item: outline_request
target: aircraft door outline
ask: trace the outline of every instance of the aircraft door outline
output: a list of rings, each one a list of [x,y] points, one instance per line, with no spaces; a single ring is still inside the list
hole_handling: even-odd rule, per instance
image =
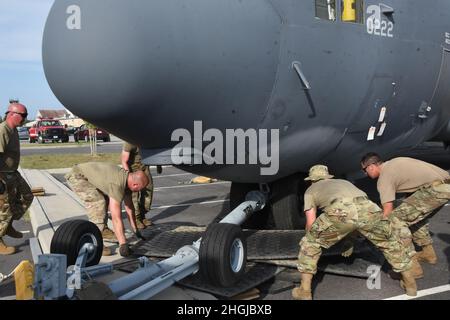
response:
[[[450,119],[450,60],[450,48],[446,48],[444,47],[442,51],[442,60],[438,78],[436,84],[432,97],[430,101],[430,107],[438,111],[443,119],[441,120],[446,124]],[[441,124],[442,127],[445,124]]]

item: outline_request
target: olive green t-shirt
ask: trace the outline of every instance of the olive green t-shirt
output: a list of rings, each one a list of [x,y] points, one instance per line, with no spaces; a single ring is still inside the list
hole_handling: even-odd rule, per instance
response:
[[[129,167],[132,172],[139,170],[144,170],[144,166],[142,163],[142,158],[141,156],[139,147],[138,147],[127,142],[125,142],[123,146],[123,151],[125,151],[130,153],[129,159],[127,163]]]
[[[354,198],[368,195],[356,187],[351,183],[345,180],[337,179],[325,179],[314,183],[307,189],[304,195],[304,212],[313,208],[315,209],[319,208],[322,209],[330,205],[333,200],[340,198]]]
[[[396,193],[409,193],[417,191],[422,186],[437,180],[442,180],[449,179],[450,175],[444,170],[432,164],[416,159],[405,157],[398,157],[386,162],[381,165],[381,171],[377,183],[377,188],[380,195],[381,203],[391,202],[395,200]]]
[[[11,172],[17,170],[20,162],[20,144],[19,137],[17,129],[12,129],[8,126],[6,121],[0,124],[0,172]]]
[[[130,191],[127,186],[127,182],[128,172],[114,164],[110,163],[93,162],[89,162],[76,165],[81,174],[93,185],[103,193],[121,203],[126,193]]]

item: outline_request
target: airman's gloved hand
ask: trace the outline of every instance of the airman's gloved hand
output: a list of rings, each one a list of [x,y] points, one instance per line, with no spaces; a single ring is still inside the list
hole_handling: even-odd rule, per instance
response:
[[[129,244],[121,244],[119,248],[119,252],[122,257],[127,257],[131,255],[132,253],[132,252],[130,248],[128,245]]]
[[[343,251],[341,253],[342,256],[346,258],[350,257],[353,254],[354,248],[353,242],[350,240],[345,240],[345,242],[343,244]]]

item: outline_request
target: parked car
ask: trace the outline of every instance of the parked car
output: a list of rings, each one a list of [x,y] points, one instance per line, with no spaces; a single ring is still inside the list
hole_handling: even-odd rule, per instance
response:
[[[72,126],[69,126],[65,125],[67,133],[70,135],[73,135],[75,131],[77,128]]]
[[[38,142],[39,143],[52,142],[56,142],[60,141],[63,143],[67,143],[69,140],[69,136],[66,131],[65,127],[63,126],[59,120],[49,119],[39,119],[29,130],[29,135],[30,135],[29,139],[30,143]]]
[[[81,126],[75,130],[74,135],[74,139],[76,142],[81,141],[89,141],[89,129],[85,126],[87,125],[83,125]],[[106,131],[100,128],[95,128],[96,132],[97,140],[102,140],[105,142],[109,142],[110,140],[110,134]]]
[[[18,127],[17,129],[18,131],[20,141],[21,140],[29,140],[30,135],[29,134],[28,128],[26,127]]]

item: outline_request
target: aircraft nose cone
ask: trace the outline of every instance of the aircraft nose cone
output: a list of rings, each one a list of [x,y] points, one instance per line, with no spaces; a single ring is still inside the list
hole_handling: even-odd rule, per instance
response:
[[[80,117],[100,125],[114,133],[118,123],[127,123],[130,128],[120,134],[135,141],[141,136],[167,135],[170,131],[207,116],[210,127],[248,127],[248,118],[256,119],[265,111],[273,87],[277,70],[280,45],[281,20],[269,2],[264,0],[129,0],[74,0],[55,2],[47,21],[43,42],[43,58],[46,77],[53,91],[63,104]]]

